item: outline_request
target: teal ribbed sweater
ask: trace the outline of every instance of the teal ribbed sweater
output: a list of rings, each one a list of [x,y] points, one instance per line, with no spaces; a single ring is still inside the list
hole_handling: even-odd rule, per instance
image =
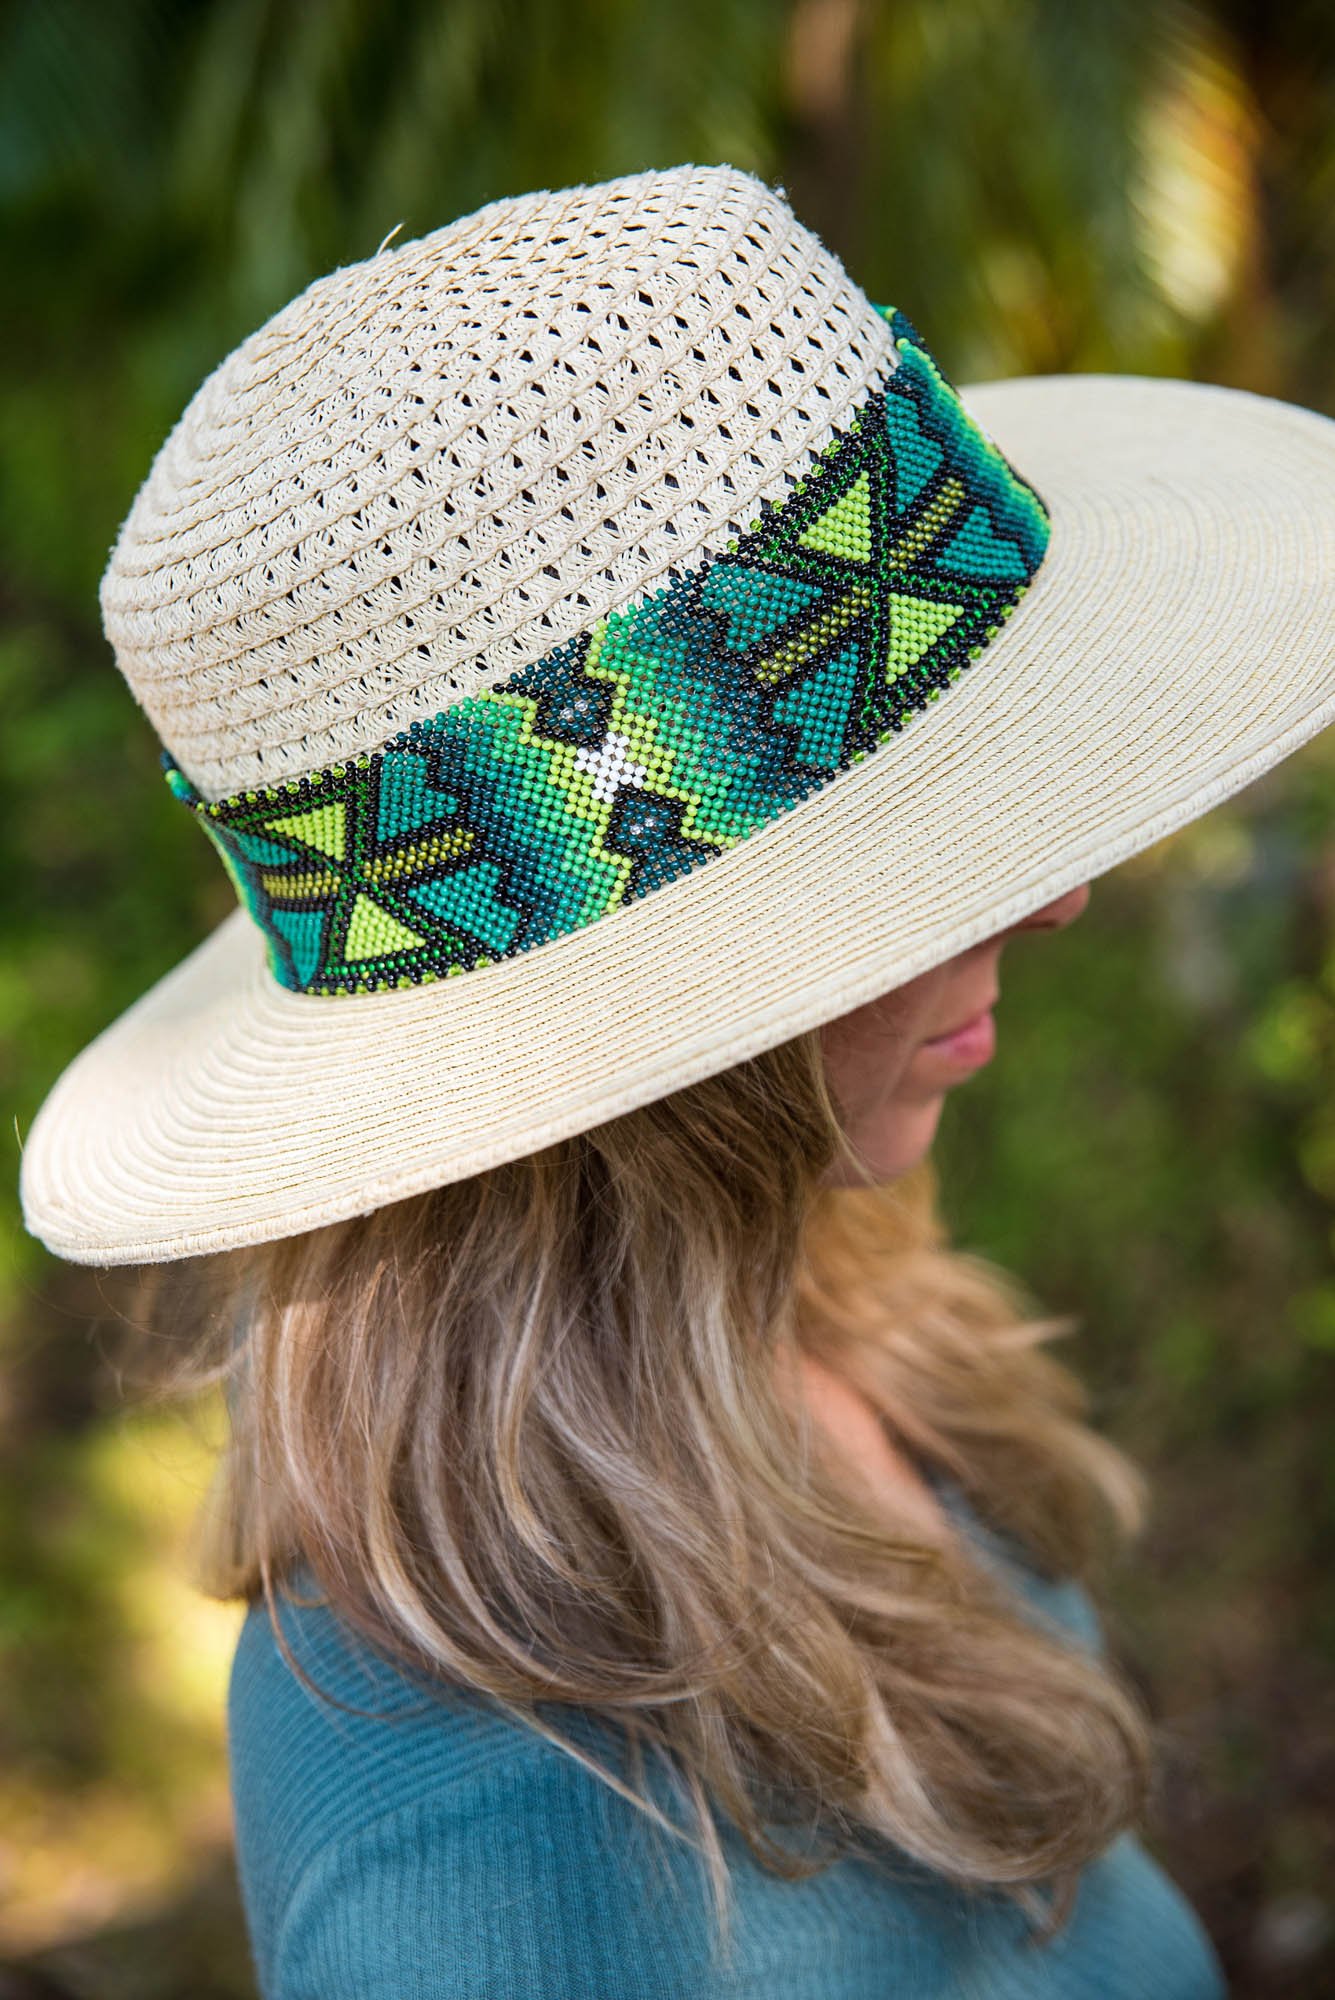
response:
[[[804,2000],[1168,2000],[1218,2000],[1224,1989],[1217,1962],[1190,1907],[1137,1841],[1124,1836],[1086,1871],[1068,1928],[1048,1946],[1028,1945],[1024,1917],[999,1895],[969,1898],[881,1844],[868,1859],[844,1858],[804,1883],[785,1883],[762,1870],[736,1835],[724,1834],[736,1901],[734,1954],[727,1970],[711,1960],[711,1910],[699,1860],[566,1754],[466,1695],[430,1695],[364,1650],[324,1609],[284,1607],[283,1630],[299,1665],[342,1709],[310,1692],[285,1663],[263,1613],[253,1610],[243,1629],[232,1676],[229,1726],[241,1883],[264,2000]],[[1080,1588],[1042,1578],[951,1489],[937,1488],[989,1562],[1017,1585],[1035,1616],[1054,1620],[1077,1644],[1102,1644],[1093,1608]],[[615,1737],[592,1715],[552,1717],[590,1749],[615,1757]]]

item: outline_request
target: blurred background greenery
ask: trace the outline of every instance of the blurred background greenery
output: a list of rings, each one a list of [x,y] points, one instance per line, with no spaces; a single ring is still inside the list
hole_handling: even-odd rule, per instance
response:
[[[227,911],[230,891],[159,782],[154,741],[115,674],[97,624],[96,587],[108,546],[156,446],[205,371],[312,276],[504,194],[681,162],[729,160],[779,182],[872,293],[909,311],[957,380],[1065,368],[1182,373],[1335,409],[1335,13],[1318,0],[671,0],[116,0],[10,0],[0,24],[0,248],[10,309],[0,333],[0,894],[0,1078],[18,1136],[64,1061]],[[1091,1384],[1098,1418],[1150,1467],[1158,1499],[1145,1556],[1117,1580],[1114,1638],[1159,1715],[1166,1767],[1150,1843],[1198,1903],[1241,1996],[1335,1994],[1335,1453],[1335,745],[1318,743],[1264,783],[1098,884],[1089,914],[1059,943],[1010,949],[1002,1058],[951,1105],[940,1148],[949,1213],[961,1241],[997,1256],[1081,1325],[1068,1351]],[[187,1583],[189,1519],[208,1475],[208,1416],[128,1409],[113,1356],[124,1281],[54,1266],[22,1233],[12,1195],[15,1144],[0,1233],[0,1994],[237,2000],[251,1991],[228,1851],[220,1714],[235,1613],[196,1598]]]

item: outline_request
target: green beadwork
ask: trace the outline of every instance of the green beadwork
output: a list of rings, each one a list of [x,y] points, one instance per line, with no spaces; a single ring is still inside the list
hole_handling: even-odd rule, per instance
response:
[[[167,780],[217,844],[243,902],[265,933],[274,976],[287,987],[319,995],[384,990],[479,968],[576,930],[734,846],[877,749],[978,659],[1039,568],[1050,531],[1044,504],[973,421],[903,315],[888,312],[899,364],[780,504],[764,504],[750,531],[721,555],[496,685],[411,728],[382,749],[313,776],[207,804],[167,756]]]

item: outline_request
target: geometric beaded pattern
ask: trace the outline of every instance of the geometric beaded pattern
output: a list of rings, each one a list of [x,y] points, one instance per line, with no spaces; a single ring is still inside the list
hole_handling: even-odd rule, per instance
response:
[[[243,903],[265,933],[273,975],[286,987],[322,996],[387,989],[472,971],[578,929],[737,845],[884,744],[979,657],[1040,566],[1050,531],[1044,504],[970,417],[903,314],[888,312],[899,364],[807,474],[724,552],[504,680],[413,726],[381,749],[312,776],[209,804],[167,755],[167,780],[216,842]]]

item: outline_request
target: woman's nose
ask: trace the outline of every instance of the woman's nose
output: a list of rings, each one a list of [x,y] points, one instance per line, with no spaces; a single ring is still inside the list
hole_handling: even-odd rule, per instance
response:
[[[1090,884],[1084,883],[1042,906],[1012,927],[1015,932],[1034,929],[1061,929],[1075,920],[1084,910],[1090,899]]]

